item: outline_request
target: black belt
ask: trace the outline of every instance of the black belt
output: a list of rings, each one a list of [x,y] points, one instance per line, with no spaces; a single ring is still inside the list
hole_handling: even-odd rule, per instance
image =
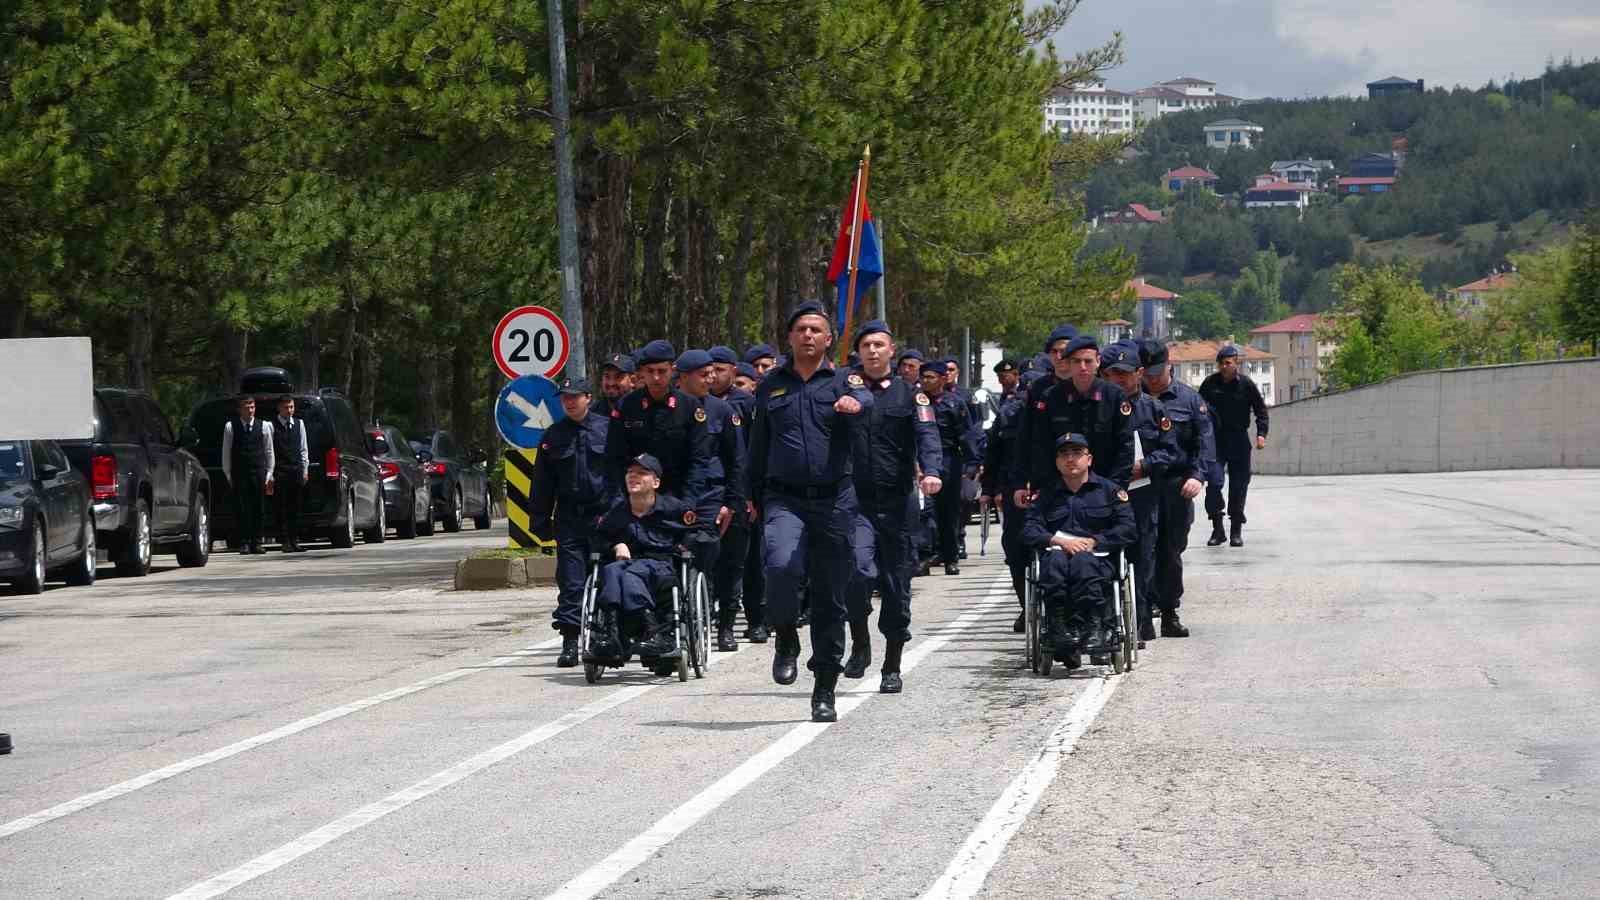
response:
[[[795,485],[773,480],[768,481],[768,488],[775,493],[800,499],[813,500],[831,498],[837,496],[846,480],[842,479],[827,485]]]

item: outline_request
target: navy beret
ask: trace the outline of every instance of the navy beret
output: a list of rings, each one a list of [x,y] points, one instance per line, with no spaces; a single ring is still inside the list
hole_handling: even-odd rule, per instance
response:
[[[1218,351],[1216,358],[1218,362],[1226,358],[1241,356],[1238,346],[1231,344],[1222,346]]]
[[[820,316],[829,323],[831,330],[831,320],[825,308],[819,300],[806,300],[797,305],[790,313],[786,321],[786,331],[792,330],[796,321],[803,316],[812,315]]]
[[[1003,359],[994,365],[993,370],[996,374],[1008,372],[1017,371],[1019,367],[1011,360],[1007,359]]]
[[[887,324],[881,320],[873,319],[865,322],[858,328],[855,334],[852,346],[858,346],[860,342],[865,336],[876,333],[891,334],[890,330]]]
[[[710,348],[708,352],[711,358],[712,362],[720,364],[735,364],[740,361],[736,353],[732,348],[725,345],[717,345]]]
[[[628,354],[618,353],[608,358],[602,366],[602,370],[606,368],[614,368],[625,374],[633,374],[636,370],[636,364],[632,355]]]
[[[903,362],[908,359],[914,360],[920,363],[924,361],[924,356],[919,350],[908,348],[899,354],[896,362]]]
[[[759,379],[759,374],[751,363],[741,362],[736,365],[735,370],[736,376],[742,376],[754,379]]]
[[[757,360],[765,358],[775,358],[777,354],[776,350],[771,345],[764,343],[758,343],[746,349],[743,359],[744,362],[753,365]]]
[[[1150,338],[1140,339],[1138,344],[1141,363],[1147,370],[1166,365],[1168,361],[1168,350],[1164,342]]]
[[[700,370],[712,364],[713,360],[710,354],[706,350],[688,349],[675,360],[674,368],[681,372],[688,372]]]
[[[1056,342],[1063,340],[1071,340],[1079,336],[1076,328],[1069,324],[1059,325],[1051,331],[1044,344],[1043,351],[1047,353]]]
[[[1082,350],[1087,349],[1099,350],[1098,340],[1095,337],[1087,335],[1080,335],[1071,339],[1068,344],[1066,350],[1066,356]]]
[[[1101,350],[1101,364],[1103,368],[1132,372],[1141,367],[1140,356],[1136,347],[1130,342],[1118,341]]]
[[[675,360],[677,354],[671,343],[665,340],[655,340],[648,343],[636,353],[636,358],[638,365],[643,365],[666,362],[670,363]]]
[[[919,371],[922,374],[934,373],[942,377],[947,374],[942,361],[924,361],[921,365]]]

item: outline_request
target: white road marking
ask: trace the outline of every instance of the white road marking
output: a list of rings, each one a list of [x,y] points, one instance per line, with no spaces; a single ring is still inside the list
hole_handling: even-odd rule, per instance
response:
[[[457,783],[486,768],[502,761],[660,686],[659,682],[623,688],[518,737],[474,756],[398,792],[329,823],[230,871],[203,881],[171,896],[168,900],[199,900],[216,897],[302,857],[344,836],[430,795]]]
[[[0,838],[5,838],[105,802],[134,792],[185,773],[271,743],[386,702],[407,696],[466,677],[482,670],[506,666],[525,659],[533,653],[558,646],[562,639],[557,637],[475,665],[459,668],[404,686],[343,705],[242,740],[230,745],[198,755],[0,825]]]
[[[781,738],[657,821],[647,830],[592,867],[570,880],[546,900],[585,900],[595,896],[651,857],[710,813],[825,732],[832,724],[807,722],[796,726]],[[978,606],[963,614],[929,638],[914,645],[902,660],[902,671],[907,673],[929,655],[998,605],[1015,602],[1010,583],[995,586]],[[839,693],[835,707],[840,720],[877,693],[876,688],[863,687]]]
[[[1123,677],[1116,675],[1091,681],[1047,739],[1044,745],[1009,785],[963,845],[941,877],[921,896],[921,900],[952,900],[976,897],[1006,847],[1057,774],[1061,760],[1073,752],[1076,742],[1092,723]]]

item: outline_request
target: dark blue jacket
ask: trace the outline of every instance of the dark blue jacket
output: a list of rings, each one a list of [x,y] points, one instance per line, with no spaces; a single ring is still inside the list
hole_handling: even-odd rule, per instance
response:
[[[1134,409],[1129,418],[1130,429],[1138,434],[1144,457],[1145,474],[1153,478],[1160,479],[1167,477],[1172,467],[1183,458],[1173,430],[1174,426],[1162,402],[1141,391],[1129,401]]]
[[[985,446],[981,490],[983,494],[1007,496],[1025,486],[1025,480],[1019,481],[1016,476],[1022,468],[1016,457],[1021,450],[1020,438],[1023,414],[1026,402],[1025,393],[1018,391],[1009,396],[1002,404],[989,430]]]
[[[942,456],[938,431],[932,406],[926,395],[892,374],[879,383],[862,376],[874,398],[871,409],[864,413],[863,427],[853,428],[853,475],[858,496],[864,501],[904,499],[915,487],[916,469],[920,466],[924,473],[932,475],[942,472]]]
[[[663,466],[661,491],[693,502],[707,495],[711,461],[714,454],[704,416],[696,416],[704,408],[694,396],[672,389],[659,401],[652,399],[645,387],[627,393],[611,410],[607,448],[615,493],[619,495],[624,491],[624,477],[628,461],[645,452],[655,456]]]
[[[1093,537],[1097,540],[1096,551],[1116,551],[1132,545],[1138,541],[1137,526],[1127,492],[1108,479],[1092,473],[1076,493],[1068,489],[1059,474],[1041,490],[1039,498],[1026,509],[1021,537],[1026,545],[1042,551],[1058,531],[1079,537]]]
[[[1158,396],[1172,422],[1172,428],[1181,456],[1168,468],[1167,477],[1181,481],[1191,477],[1205,483],[1216,462],[1216,450],[1213,431],[1213,424],[1208,405],[1193,387],[1174,379]]]
[[[1070,432],[1083,434],[1089,439],[1094,472],[1125,486],[1131,478],[1133,457],[1132,434],[1129,422],[1133,407],[1119,387],[1097,377],[1086,392],[1080,394],[1071,380],[1042,380],[1035,385],[1046,385],[1042,390],[1031,391],[1023,429],[1025,480],[1036,488],[1060,480],[1054,464],[1056,437]]]
[[[683,544],[698,521],[697,515],[688,504],[670,495],[658,493],[654,507],[643,517],[634,517],[627,497],[617,500],[604,515],[600,516],[596,525],[596,533],[604,542],[604,548],[608,553],[615,544],[626,544],[635,559],[671,559],[676,548]]]
[[[707,479],[708,492],[704,499],[710,507],[723,506],[740,513],[745,509],[746,489],[744,419],[730,403],[711,395],[701,399],[705,413],[705,424],[713,451]]]
[[[566,418],[552,424],[544,433],[535,461],[531,490],[530,532],[541,537],[548,537],[552,510],[558,519],[569,523],[587,519],[606,507],[616,493],[607,456],[608,419],[591,410],[581,422]]]
[[[1256,435],[1263,437],[1268,434],[1269,417],[1266,405],[1258,387],[1253,380],[1241,372],[1231,384],[1224,380],[1219,372],[1206,376],[1198,391],[1210,408],[1217,443],[1237,443],[1242,439],[1247,441],[1250,418],[1254,415]]]
[[[782,365],[769,371],[757,387],[750,434],[749,473],[751,496],[759,503],[766,490],[829,488],[851,475],[852,431],[870,410],[875,400],[859,374],[835,369],[826,359],[809,381],[803,380],[786,359]],[[837,399],[850,395],[863,405],[862,414],[846,416],[836,413],[833,407]]]

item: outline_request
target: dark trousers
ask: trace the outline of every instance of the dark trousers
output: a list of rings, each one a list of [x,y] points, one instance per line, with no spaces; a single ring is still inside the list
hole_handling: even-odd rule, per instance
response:
[[[1039,581],[1039,589],[1048,611],[1065,608],[1067,619],[1094,626],[1113,617],[1116,613],[1110,607],[1110,585],[1116,574],[1112,557],[1099,557],[1090,552],[1082,552],[1070,555],[1061,550],[1042,554]]]
[[[264,473],[252,471],[235,471],[231,480],[230,489],[236,516],[236,534],[241,545],[252,546],[260,542],[263,516],[263,501],[265,486]]]
[[[777,493],[768,493],[763,511],[763,559],[767,582],[767,623],[776,628],[796,625],[800,614],[803,590],[809,594],[812,654],[807,667],[816,674],[840,673],[845,650],[846,592],[853,563],[850,547],[857,511],[854,489],[847,478],[834,496],[812,499]]]
[[[275,471],[273,497],[276,533],[279,541],[286,544],[298,538],[304,486],[298,471]]]
[[[765,607],[766,583],[763,558],[764,544],[760,518],[748,528],[746,561],[743,570],[743,603],[747,626],[752,628],[766,623]]]
[[[552,627],[566,636],[576,636],[581,625],[582,594],[587,578],[588,558],[593,549],[593,528],[594,516],[579,514],[563,516],[558,509],[555,525],[556,557],[557,604],[552,616]]]
[[[925,497],[925,506],[920,508],[915,518],[915,541],[920,560],[930,560],[937,556],[936,544],[937,526],[936,514],[937,502],[936,497]]]
[[[1011,576],[1012,585],[1020,606],[1025,602],[1025,582],[1034,551],[1024,543],[1021,536],[1025,512],[1012,503],[1012,492],[1008,490],[1000,501],[1002,510],[1002,533],[1001,542],[1006,564]]]
[[[1239,436],[1218,440],[1216,469],[1211,474],[1206,490],[1205,509],[1209,518],[1218,520],[1224,513],[1223,485],[1225,476],[1227,493],[1226,512],[1231,521],[1237,524],[1244,524],[1247,520],[1245,516],[1245,506],[1251,475],[1251,445],[1248,433],[1240,432]]]
[[[673,565],[667,561],[652,559],[616,560],[604,565],[599,573],[598,606],[610,609],[619,609],[623,615],[631,615],[656,606],[658,597],[670,586],[674,577]]]
[[[1171,482],[1163,484],[1158,482],[1156,486],[1160,488],[1160,508],[1155,556],[1156,560],[1156,599],[1162,612],[1171,613],[1178,611],[1184,591],[1182,555],[1187,548],[1188,536],[1194,520],[1194,502],[1180,496],[1181,482]]]
[[[910,641],[911,596],[910,585],[915,556],[910,525],[916,521],[916,501],[914,492],[899,498],[892,497],[862,504],[862,511],[857,515],[852,546],[855,567],[847,594],[847,607],[850,620],[862,620],[872,613],[871,594],[875,588],[880,594],[882,609],[878,621],[878,629],[887,641]]]
[[[1138,532],[1138,542],[1125,550],[1134,566],[1134,580],[1137,602],[1137,614],[1142,622],[1150,617],[1150,609],[1160,606],[1156,562],[1156,557],[1161,507],[1161,497],[1165,487],[1158,479],[1147,486],[1129,491]]]
[[[934,497],[937,534],[937,547],[939,556],[946,565],[955,565],[958,560],[958,533],[961,529],[962,504],[961,491],[961,481],[958,472],[949,472],[942,479],[943,486],[938,494]]]
[[[735,513],[734,522],[722,537],[720,553],[711,576],[712,590],[718,612],[718,625],[732,628],[744,596],[745,576],[751,532],[749,527],[741,521],[745,513],[741,510]]]

